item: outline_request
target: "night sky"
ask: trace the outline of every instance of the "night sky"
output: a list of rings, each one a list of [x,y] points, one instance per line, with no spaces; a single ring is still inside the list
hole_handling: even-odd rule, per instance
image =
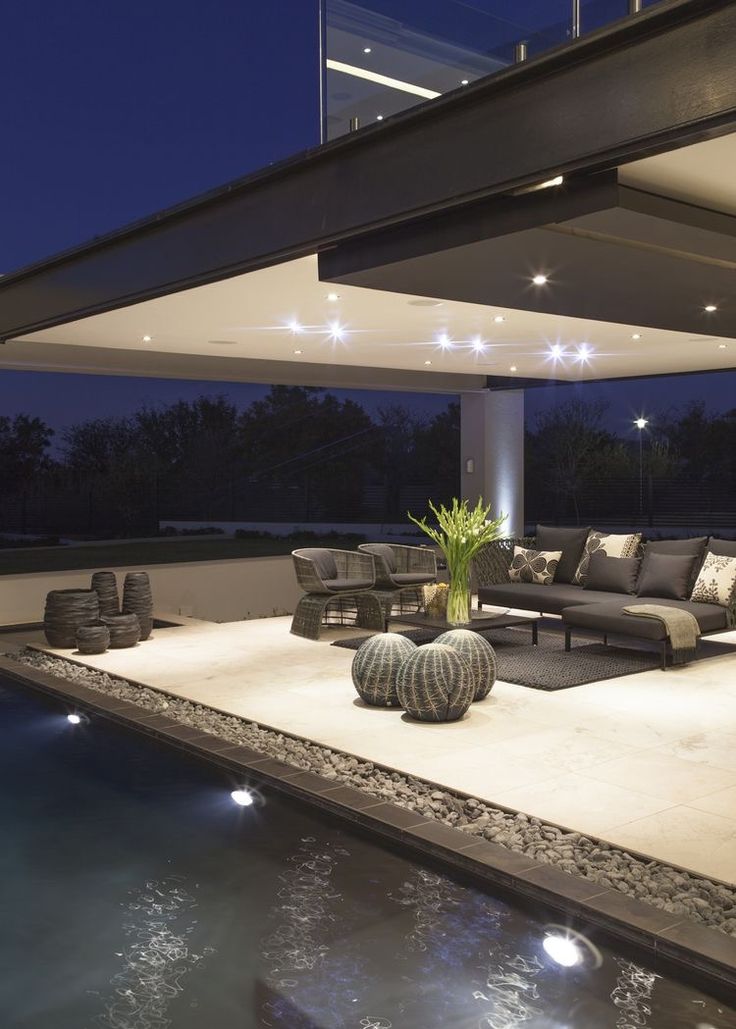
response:
[[[318,143],[319,139],[317,0],[215,0],[208,4],[186,0],[136,0],[113,4],[90,0],[23,0],[3,7],[3,160],[0,164],[0,271],[7,272],[98,235]],[[138,406],[226,391],[241,407],[265,392],[262,386],[118,378],[96,379],[91,390],[90,377],[65,375],[61,391],[58,376],[4,372],[0,374],[0,413],[30,412],[41,416],[57,429],[82,418],[128,413]],[[476,0],[472,3],[419,0],[373,0],[380,11],[411,19],[423,28],[458,33],[474,31],[479,7],[495,17],[481,16],[484,24],[493,24],[499,43],[519,26],[556,22],[569,7],[568,0]],[[582,387],[582,397],[602,396],[610,402],[608,426],[626,435],[631,417],[704,398],[715,411],[736,407],[736,373]],[[429,415],[442,408],[447,398],[352,392],[373,412],[380,403],[400,402]],[[530,415],[573,393],[575,388],[528,390],[526,407]],[[623,0],[593,0],[582,8],[591,25],[603,14],[614,16]]]

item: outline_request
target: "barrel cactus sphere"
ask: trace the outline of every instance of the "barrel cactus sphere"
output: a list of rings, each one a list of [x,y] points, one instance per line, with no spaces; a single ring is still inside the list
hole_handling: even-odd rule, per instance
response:
[[[469,664],[456,650],[444,644],[432,643],[418,648],[404,660],[399,670],[397,681],[397,691],[399,702],[409,716],[422,721],[452,721],[461,718],[467,711],[473,699],[473,680]]]
[[[444,633],[435,639],[435,643],[442,644],[452,647],[456,652],[466,659],[470,667],[473,680],[474,694],[474,701],[482,700],[489,694],[496,680],[496,659],[494,649],[487,640],[478,633],[464,629],[455,629]]]
[[[352,679],[358,693],[364,703],[375,706],[397,706],[396,680],[399,669],[404,660],[416,649],[416,644],[402,635],[395,633],[382,633],[367,638],[361,645],[355,654],[352,664]]]

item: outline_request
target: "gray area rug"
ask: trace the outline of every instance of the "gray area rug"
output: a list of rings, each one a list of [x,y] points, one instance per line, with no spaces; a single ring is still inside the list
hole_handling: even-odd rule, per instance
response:
[[[660,657],[656,652],[592,643],[574,643],[570,653],[564,651],[564,636],[560,633],[539,631],[539,645],[535,647],[529,643],[529,628],[488,630],[481,633],[495,649],[497,663],[497,678],[503,681],[543,691],[554,691],[573,687],[596,681],[625,676],[660,667]],[[406,630],[400,633],[420,645],[432,641],[441,632],[418,628]],[[356,650],[366,637],[335,640],[333,646]]]

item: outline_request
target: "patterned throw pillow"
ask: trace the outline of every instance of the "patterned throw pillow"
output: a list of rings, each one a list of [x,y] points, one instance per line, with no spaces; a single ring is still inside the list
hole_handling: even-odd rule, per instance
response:
[[[724,556],[708,553],[698,576],[690,599],[695,602],[714,604],[726,607],[730,607],[736,596],[736,557]]]
[[[515,546],[513,559],[509,569],[509,579],[513,582],[535,583],[545,585],[551,585],[563,551],[538,551]]]
[[[623,535],[615,535],[592,530],[589,534],[576,572],[573,581],[577,585],[584,585],[587,577],[591,556],[595,553],[602,553],[610,557],[630,558],[638,556],[641,539],[641,533],[635,533]]]

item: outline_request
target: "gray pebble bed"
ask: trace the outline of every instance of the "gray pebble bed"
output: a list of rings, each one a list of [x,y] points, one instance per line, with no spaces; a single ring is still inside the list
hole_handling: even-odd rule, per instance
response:
[[[42,652],[29,649],[5,655],[14,660],[156,712],[164,712],[175,721],[252,748],[267,755],[409,809],[478,838],[485,839],[608,888],[612,888],[665,911],[687,917],[736,936],[736,888],[654,860],[643,859],[595,838],[548,824],[533,816],[501,810],[484,801],[447,790],[412,776],[394,772],[348,754],[258,725],[248,720],[154,690]]]

